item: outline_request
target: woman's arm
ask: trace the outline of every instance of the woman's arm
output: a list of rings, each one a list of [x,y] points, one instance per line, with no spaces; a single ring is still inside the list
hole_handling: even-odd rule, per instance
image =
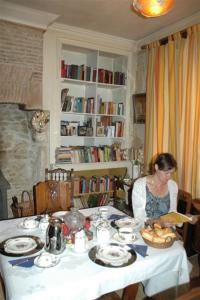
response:
[[[132,192],[132,201],[133,213],[134,217],[144,221],[146,220],[146,213],[145,209],[146,203],[146,177],[142,177],[144,178],[140,178],[135,181]]]

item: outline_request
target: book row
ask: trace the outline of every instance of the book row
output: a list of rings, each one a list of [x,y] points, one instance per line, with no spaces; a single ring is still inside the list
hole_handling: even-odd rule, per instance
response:
[[[69,96],[63,97],[62,94],[65,90],[64,88],[61,93],[61,110],[65,112],[85,113],[89,113],[94,114],[95,112],[95,101],[94,97],[88,97],[90,98],[83,97],[79,97]],[[107,102],[102,100],[102,98],[99,98],[97,102],[97,114],[114,115],[120,115],[120,116],[124,115],[124,105],[122,102],[118,103],[112,102],[114,101],[109,101]]]
[[[66,64],[64,60],[61,60],[61,78],[66,78],[78,80],[97,82],[101,83],[110,84],[121,85],[125,85],[125,73],[117,71],[115,72],[101,68],[97,69],[90,66],[87,66],[83,64],[82,65],[70,64]]]
[[[66,96],[62,104],[62,95],[61,97],[61,110],[65,112],[85,113],[89,113],[94,114],[94,98],[92,97],[89,98],[81,97]]]
[[[73,199],[74,205],[74,207],[78,209],[85,208],[95,207],[100,206],[104,206],[109,204],[110,199],[108,194],[92,194],[94,195],[90,195],[88,199],[83,196],[84,197],[76,197]]]
[[[111,146],[106,145],[104,146],[98,146],[100,147],[94,146],[63,146],[56,148],[55,155],[56,163],[70,163],[68,164],[74,163],[72,164],[81,163],[91,163],[102,162],[119,161],[126,160],[126,149],[121,149],[121,145],[119,144],[114,144]]]
[[[121,103],[116,103],[111,101],[107,102],[105,102],[101,99],[103,98],[99,98],[97,102],[97,112],[98,114],[115,115],[124,115],[124,105],[121,101]]]
[[[85,177],[87,176],[75,177],[74,180],[74,195],[85,193],[89,193],[93,192],[102,193],[112,191],[115,189],[115,178],[114,176],[110,176],[107,175],[103,176],[97,176]]]

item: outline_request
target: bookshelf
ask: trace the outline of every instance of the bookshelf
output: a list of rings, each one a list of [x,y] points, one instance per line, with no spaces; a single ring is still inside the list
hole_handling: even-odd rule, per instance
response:
[[[120,178],[124,178],[127,173],[127,168],[121,167],[123,168],[111,169],[113,168],[107,169],[94,170],[76,171],[74,173],[73,182],[74,190],[74,195],[73,200],[75,208],[84,208],[107,205],[111,202],[109,201],[113,202],[113,198],[118,197],[117,182]]]
[[[50,163],[53,167],[72,168],[75,170],[79,170],[126,167],[131,168],[131,164],[127,159],[126,150],[130,147],[131,143],[129,136],[130,104],[130,77],[133,81],[133,78],[130,74],[130,68],[132,61],[132,48],[123,44],[119,47],[115,47],[113,42],[111,47],[101,42],[94,43],[90,37],[85,39],[75,34],[73,38],[69,38],[69,33],[60,32],[56,30],[49,30],[45,33],[44,44],[44,90],[43,95],[45,108],[50,111]]]

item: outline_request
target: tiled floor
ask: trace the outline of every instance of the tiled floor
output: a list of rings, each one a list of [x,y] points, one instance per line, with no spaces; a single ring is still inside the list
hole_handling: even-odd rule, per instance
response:
[[[154,296],[156,297],[150,298],[146,297],[144,293],[143,292],[142,285],[140,284],[136,299],[137,300],[174,300],[175,298],[175,294],[181,295],[185,292],[190,288],[189,284],[183,285],[179,288],[177,290],[173,289],[171,289],[161,294]],[[190,262],[192,263],[193,267],[191,274],[191,279],[195,279],[194,278],[199,276],[199,268],[197,260],[197,255],[196,255],[189,257]],[[100,300],[119,300],[121,297],[122,293],[121,289],[120,291],[117,291],[117,293],[111,293],[103,296],[98,299]],[[194,280],[191,280],[194,288],[197,284],[199,287],[200,279],[198,277],[198,281]],[[2,286],[0,286],[0,300],[5,300],[2,288]]]

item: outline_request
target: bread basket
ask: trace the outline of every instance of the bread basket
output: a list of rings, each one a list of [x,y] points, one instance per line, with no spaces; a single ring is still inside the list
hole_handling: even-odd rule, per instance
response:
[[[140,232],[143,239],[146,244],[150,246],[155,248],[162,249],[168,248],[172,246],[174,242],[175,241],[179,239],[179,237],[176,231],[172,228],[169,229],[170,230],[167,237],[165,233],[165,237],[161,235],[159,237],[155,231],[153,230],[157,230],[155,228],[154,229],[142,229]],[[155,233],[155,239],[152,235],[152,239],[150,235],[148,239],[145,235],[152,234],[153,231],[153,234]],[[169,228],[162,228],[163,231],[168,229]],[[161,241],[155,240],[157,239],[162,239]],[[170,235],[172,234],[173,236]],[[149,232],[147,231],[149,230]],[[165,241],[162,241],[163,240]]]
[[[164,243],[159,243],[151,241],[147,239],[145,239],[142,235],[142,237],[144,241],[147,245],[155,248],[162,249],[168,248],[172,246],[175,240],[178,240],[175,238],[168,237]]]

